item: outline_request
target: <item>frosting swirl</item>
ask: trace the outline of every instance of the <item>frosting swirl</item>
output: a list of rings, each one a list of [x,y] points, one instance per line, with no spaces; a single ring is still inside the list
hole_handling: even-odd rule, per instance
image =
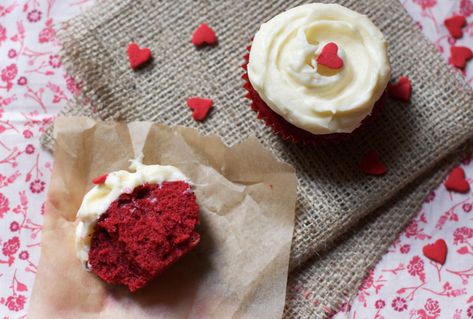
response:
[[[382,95],[390,78],[390,66],[387,54],[387,44],[381,31],[365,16],[339,5],[314,3],[295,7],[276,16],[261,26],[254,38],[251,49],[248,67],[248,76],[253,87],[270,108],[294,125],[314,134],[349,133],[356,129],[365,117],[370,114],[375,103]],[[338,48],[337,56],[343,60],[343,66],[339,69],[331,69],[317,62],[318,58],[326,45],[335,43]]]
[[[138,160],[131,160],[130,169],[136,172],[130,172],[123,170],[112,172],[108,174],[104,183],[94,186],[84,197],[76,217],[78,221],[75,240],[77,255],[87,269],[88,267],[88,257],[92,235],[97,221],[101,214],[105,212],[111,204],[114,201],[123,193],[131,193],[137,186],[148,183],[151,184],[160,184],[166,181],[189,181],[187,177],[177,168],[173,166],[149,165],[144,165]]]

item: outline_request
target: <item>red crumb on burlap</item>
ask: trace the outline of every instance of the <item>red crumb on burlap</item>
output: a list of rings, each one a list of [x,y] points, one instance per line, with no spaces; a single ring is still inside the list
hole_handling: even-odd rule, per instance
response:
[[[184,255],[199,243],[200,237],[195,228],[198,223],[199,208],[194,194],[187,183],[182,181],[175,182],[165,182],[161,185],[153,184],[145,184],[135,188],[131,194],[121,194],[100,217],[93,234],[89,256],[89,261],[92,271],[105,281],[111,284],[122,284],[127,286],[131,292],[140,289]]]

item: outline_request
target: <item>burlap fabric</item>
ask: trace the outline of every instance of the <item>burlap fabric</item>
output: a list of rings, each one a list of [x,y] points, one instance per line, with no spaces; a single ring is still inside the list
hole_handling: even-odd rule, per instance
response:
[[[327,312],[337,308],[343,299],[353,294],[362,278],[419,207],[426,193],[442,179],[450,164],[459,158],[452,153],[473,134],[473,95],[466,83],[443,60],[434,47],[425,39],[397,0],[349,0],[335,1],[369,16],[387,37],[394,77],[409,75],[413,85],[413,96],[410,104],[388,101],[379,120],[353,140],[336,146],[307,147],[282,141],[254,115],[244,97],[241,65],[249,42],[261,23],[280,12],[303,2],[278,0],[264,1],[249,0],[233,1],[177,1],[122,0],[101,2],[90,10],[65,24],[58,34],[63,46],[62,57],[67,69],[82,85],[83,96],[65,109],[64,113],[70,115],[84,115],[107,120],[148,120],[197,127],[204,132],[218,133],[230,145],[253,134],[280,159],[293,165],[297,169],[299,197],[291,259],[291,271],[285,316],[289,318],[323,318]],[[151,49],[155,58],[150,66],[135,73],[127,64],[126,47],[131,40]],[[383,178],[364,176],[357,167],[361,157],[371,150],[377,150],[390,169]],[[184,100],[194,95],[212,98],[216,106],[205,123],[199,124],[193,120]],[[207,22],[218,32],[219,46],[195,49],[190,40],[192,31],[200,22]],[[49,131],[43,141],[46,146],[52,145]],[[370,213],[369,219],[362,219]]]

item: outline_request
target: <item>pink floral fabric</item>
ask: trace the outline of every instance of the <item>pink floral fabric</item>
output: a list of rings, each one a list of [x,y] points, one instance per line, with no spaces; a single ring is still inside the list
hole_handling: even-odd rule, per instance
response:
[[[39,146],[40,135],[58,112],[72,96],[78,92],[79,84],[65,73],[58,53],[59,47],[55,37],[55,25],[76,15],[94,2],[89,0],[1,0],[0,5],[0,319],[22,318],[26,316],[27,306],[34,281],[40,250],[40,239],[46,193],[52,165],[52,157]]]
[[[40,135],[58,112],[80,89],[80,84],[64,72],[58,52],[59,48],[55,35],[57,24],[74,16],[93,4],[96,0],[1,0],[0,6],[0,319],[25,318],[39,258],[41,228],[44,203],[52,166],[52,157],[39,146]],[[411,224],[393,245],[382,260],[365,280],[356,299],[350,304],[346,304],[334,318],[450,318],[454,319],[473,318],[473,194],[460,195],[447,192],[442,185],[427,198],[422,209]],[[403,4],[416,21],[418,25],[448,60],[451,45],[473,46],[473,0],[404,0]],[[449,248],[446,264],[442,267],[428,260],[422,253],[423,246],[443,237]],[[468,18],[468,25],[464,30],[465,37],[456,41],[449,37],[442,20],[454,14],[462,14]],[[473,177],[473,164],[471,158],[463,163],[470,183]],[[473,86],[473,63],[469,64],[464,73],[467,79]]]

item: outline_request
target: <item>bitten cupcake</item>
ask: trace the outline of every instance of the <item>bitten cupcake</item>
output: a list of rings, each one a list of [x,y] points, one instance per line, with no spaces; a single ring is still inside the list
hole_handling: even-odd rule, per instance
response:
[[[376,113],[384,102],[384,93],[390,78],[390,65],[387,52],[387,44],[382,33],[366,16],[339,5],[314,3],[299,6],[286,11],[274,17],[260,27],[253,40],[247,60],[245,79],[249,97],[252,101],[252,107],[265,122],[286,139],[309,144],[317,144],[338,141],[347,137],[356,131]]]
[[[199,219],[199,207],[187,177],[178,169],[172,166],[144,165],[137,161],[132,161],[130,168],[133,172],[122,170],[110,173],[94,180],[95,185],[85,196],[77,214],[76,245],[78,257],[86,268],[108,283],[126,285],[131,292],[140,289],[193,248],[200,242],[200,236],[196,229]]]

